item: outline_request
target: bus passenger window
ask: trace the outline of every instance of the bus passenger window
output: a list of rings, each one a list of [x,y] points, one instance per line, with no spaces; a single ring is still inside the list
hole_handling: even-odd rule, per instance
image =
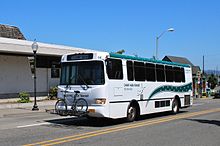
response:
[[[157,81],[165,81],[164,67],[164,65],[158,65],[157,63],[156,67]]]
[[[175,82],[181,82],[182,80],[182,76],[181,69],[179,67],[175,67],[173,68],[174,70],[175,78]]]
[[[134,68],[135,74],[134,72],[135,76],[135,81],[145,81],[145,67],[143,62],[134,62]]]
[[[181,68],[181,72],[182,80],[180,81],[185,82],[185,75],[184,68]]]
[[[166,81],[169,82],[173,82],[174,81],[173,68],[172,66],[165,66],[165,67]]]
[[[107,59],[106,66],[108,77],[110,79],[123,79],[123,74],[122,65],[122,61],[118,59]]]
[[[133,62],[131,61],[127,61],[126,65],[127,63],[127,75],[128,81],[133,81],[134,80],[133,69]]]
[[[146,80],[149,81],[155,81],[156,80],[155,71],[155,64],[147,63],[145,64],[146,74]]]

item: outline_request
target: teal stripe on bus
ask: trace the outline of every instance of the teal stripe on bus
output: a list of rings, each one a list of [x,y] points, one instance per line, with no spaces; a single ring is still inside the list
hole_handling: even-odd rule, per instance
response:
[[[150,100],[154,95],[159,93],[162,92],[176,92],[180,93],[187,92],[191,90],[192,90],[192,83],[187,84],[182,86],[177,86],[167,85],[159,87],[153,91],[149,97]]]

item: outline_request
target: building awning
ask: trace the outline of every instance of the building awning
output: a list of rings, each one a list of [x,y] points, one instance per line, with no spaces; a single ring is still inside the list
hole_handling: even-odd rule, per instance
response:
[[[24,55],[28,56],[33,55],[33,52],[31,46],[33,42],[32,41],[22,40],[13,39],[0,37],[0,54],[7,54],[20,55]],[[39,47],[38,48],[37,54],[39,55],[48,56],[61,56],[65,54],[70,53],[83,52],[81,53],[88,52],[94,52],[93,50],[80,48],[66,46],[60,45],[49,44],[37,42]]]

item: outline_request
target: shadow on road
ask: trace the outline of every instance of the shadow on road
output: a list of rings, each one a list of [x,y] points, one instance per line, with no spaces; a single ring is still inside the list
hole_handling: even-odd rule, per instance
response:
[[[205,124],[209,124],[213,125],[220,126],[220,121],[215,120],[211,120],[197,119],[188,119],[188,120],[197,122]]]
[[[126,119],[123,118],[119,119],[100,118],[93,118],[89,119],[85,117],[74,117],[70,118],[64,118],[60,119],[50,120],[44,121],[51,123],[55,125],[59,125],[63,127],[83,126],[88,127],[104,127],[116,125],[122,124],[126,123]],[[162,117],[164,117],[172,115],[170,112],[164,112],[162,113],[150,114],[142,116],[139,117],[137,121],[141,121],[151,119]],[[183,113],[188,112],[186,111],[181,111],[180,114]]]

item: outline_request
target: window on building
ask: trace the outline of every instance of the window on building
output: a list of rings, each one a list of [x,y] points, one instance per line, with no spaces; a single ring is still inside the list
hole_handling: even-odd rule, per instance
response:
[[[155,81],[156,80],[155,71],[155,64],[150,63],[146,63],[145,65],[146,75],[146,80],[149,81]]]
[[[127,77],[129,81],[133,81],[134,80],[133,69],[133,62],[131,61],[127,61],[126,65],[127,63]]]
[[[51,78],[59,78],[60,76],[60,69],[55,67],[57,66],[56,65],[52,65],[51,70]]]
[[[166,81],[169,82],[173,82],[174,81],[173,68],[172,66],[165,66],[165,67]]]
[[[145,67],[143,62],[134,62],[134,68],[135,74],[134,72],[135,77],[135,81],[145,81]]]
[[[109,80],[110,79],[123,79],[123,75],[122,62],[120,59],[107,59],[106,64],[107,72]]]
[[[34,58],[32,57],[28,57],[29,62],[31,70],[32,76],[34,76]]]
[[[165,81],[164,67],[164,65],[158,65],[157,63],[156,68],[157,81]]]
[[[56,67],[60,68],[60,63],[61,57],[56,57],[52,56],[48,57],[50,56],[42,56],[38,55],[36,59],[37,60],[36,63],[36,67],[39,68],[51,68],[53,64],[54,65],[55,63]]]

